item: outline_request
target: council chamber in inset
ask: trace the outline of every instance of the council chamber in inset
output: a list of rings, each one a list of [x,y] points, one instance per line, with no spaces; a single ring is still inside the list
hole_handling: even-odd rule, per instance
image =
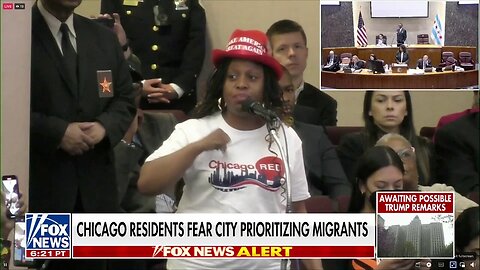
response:
[[[321,71],[320,80],[322,89],[451,89],[478,88],[479,68],[477,55],[478,39],[478,0],[456,1],[425,1],[420,0],[402,1],[381,0],[376,1],[321,1]]]

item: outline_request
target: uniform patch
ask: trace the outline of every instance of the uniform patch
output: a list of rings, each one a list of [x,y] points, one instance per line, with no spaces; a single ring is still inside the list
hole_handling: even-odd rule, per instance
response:
[[[115,96],[114,95],[114,89],[112,79],[112,74],[111,70],[98,70],[97,73],[98,92],[100,98],[111,97]]]

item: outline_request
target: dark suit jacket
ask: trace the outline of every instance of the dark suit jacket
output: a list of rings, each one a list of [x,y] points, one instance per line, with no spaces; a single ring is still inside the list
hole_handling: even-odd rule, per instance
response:
[[[397,44],[404,44],[407,38],[407,32],[406,30],[402,28],[401,31],[398,31],[397,29]]]
[[[354,132],[356,133],[345,134],[341,139],[339,144],[337,148],[337,152],[345,173],[352,184],[356,184],[355,180],[355,176],[356,168],[358,160],[365,151],[369,146],[369,143],[367,141],[367,135],[363,132]],[[418,137],[419,142],[421,146],[427,148],[430,154],[429,158],[430,168],[431,166],[430,176],[434,175],[435,165],[433,145],[423,137]],[[431,179],[425,179],[427,178],[419,169],[419,183],[431,183]],[[386,133],[382,133],[377,136],[379,138]],[[417,168],[418,166],[418,158],[417,160]]]
[[[176,10],[174,0],[166,1],[150,0],[138,1],[138,6],[121,5],[127,1],[119,0],[101,0],[101,13],[111,13],[116,12],[120,14],[122,24],[129,40],[131,49],[140,59],[142,63],[142,72],[145,79],[156,78],[162,78],[162,83],[175,83],[185,91],[183,97],[169,104],[159,103],[150,105],[144,98],[140,106],[144,109],[180,109],[188,113],[196,104],[196,80],[202,67],[205,51],[206,16],[203,7],[195,0],[187,0],[188,10]],[[159,5],[159,9],[168,17],[166,25],[156,27],[153,10],[155,5]],[[156,46],[157,50],[153,50],[151,46]],[[156,65],[156,69],[152,69],[152,65]],[[155,26],[157,31],[152,30]]]
[[[140,169],[146,158],[161,146],[163,142],[168,138],[173,131],[177,122],[174,116],[169,113],[143,112],[143,120],[137,132],[138,139],[140,140],[141,145],[136,144],[135,148],[123,143],[118,143],[114,149],[115,153],[117,178],[117,186],[119,193],[119,200],[122,210],[126,212],[144,213],[147,212],[155,212],[155,196],[150,196],[139,193],[137,185]],[[174,194],[168,194],[173,198]]]
[[[422,59],[418,59],[417,62],[417,66],[419,69],[423,69],[423,57]],[[427,68],[432,67],[431,61],[429,58],[425,67]]]
[[[334,59],[333,61],[334,65],[335,63],[339,63],[340,61],[339,57],[338,55],[334,55]],[[327,64],[329,63],[331,59],[330,54],[327,58],[327,60],[325,64],[325,65],[329,65]]]
[[[316,109],[314,108],[302,105],[296,104],[293,111],[293,116],[295,121],[317,125],[316,123],[318,123],[320,119]]]
[[[340,68],[340,60],[338,56],[339,55],[334,55],[334,57],[333,64],[329,67],[324,67],[323,70],[332,71],[338,71]],[[328,56],[326,61],[325,66],[329,64],[331,58],[332,57]]]
[[[327,195],[334,198],[340,195],[351,195],[351,186],[344,172],[334,147],[328,138],[323,128],[318,126],[304,123],[295,120],[293,127],[302,141],[303,154],[307,178],[310,188],[310,192],[312,195]]]
[[[337,120],[337,104],[336,100],[312,85],[305,82],[303,91],[301,91],[297,99],[297,105],[307,106],[316,110],[317,115],[315,120],[307,123],[311,124],[329,126],[336,126]]]
[[[135,112],[132,84],[126,62],[115,34],[106,28],[78,15],[74,15],[73,21],[77,37],[78,69],[78,90],[73,88],[67,77],[61,52],[36,4],[32,10],[31,100],[30,141],[30,210],[34,212],[73,212],[77,199],[77,194],[80,195],[83,208],[85,212],[110,212],[118,210],[113,152],[113,148],[121,139],[132,121]],[[70,122],[99,121],[106,130],[106,137],[91,150],[79,156],[71,156],[58,147]],[[113,90],[113,97],[99,98],[100,89],[97,75],[98,70],[111,70]]]
[[[479,192],[479,169],[480,165],[479,138],[479,130],[480,112],[476,112],[465,116],[444,126],[437,131],[435,139],[435,143],[438,166],[438,179],[455,188],[455,190],[465,196],[472,192]]]

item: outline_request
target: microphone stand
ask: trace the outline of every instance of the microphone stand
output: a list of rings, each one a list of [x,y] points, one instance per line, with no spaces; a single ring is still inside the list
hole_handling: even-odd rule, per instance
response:
[[[286,198],[286,213],[292,213],[292,205],[291,190],[290,175],[290,171],[287,157],[286,152],[282,145],[281,146],[280,140],[277,133],[277,130],[280,126],[281,120],[277,117],[270,120],[272,121],[267,121],[267,128],[271,137],[274,141],[278,148],[280,152],[280,156],[282,160],[283,164],[285,168],[285,176]]]
[[[286,200],[286,213],[292,213],[292,205],[291,190],[290,175],[289,162],[287,158],[285,150],[281,144],[276,130],[280,127],[281,122],[278,116],[267,121],[267,128],[269,131],[270,137],[273,139],[279,150],[281,159],[285,168],[285,178]],[[287,270],[288,259],[281,259],[281,270]]]
[[[394,34],[392,39],[390,47],[392,47],[394,40],[396,40],[396,34]]]

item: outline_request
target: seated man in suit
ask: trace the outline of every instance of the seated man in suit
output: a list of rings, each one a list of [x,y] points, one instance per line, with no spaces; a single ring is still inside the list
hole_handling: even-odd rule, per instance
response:
[[[292,126],[302,141],[303,154],[309,189],[311,195],[327,195],[333,198],[343,195],[349,195],[351,188],[350,184],[343,170],[334,147],[328,138],[322,127],[301,122],[296,117],[292,118],[291,115],[297,105],[295,103],[295,93],[292,78],[287,69],[283,67],[284,71],[282,78],[278,81],[281,89],[284,103],[285,122],[293,124]]]
[[[359,59],[357,55],[353,55],[352,57],[352,61],[350,63],[350,67],[356,70],[358,70],[364,68],[365,68],[365,61]]]
[[[337,71],[340,69],[339,66],[340,63],[339,58],[338,56],[334,54],[334,51],[330,51],[325,64],[323,67],[323,70],[328,71]]]
[[[303,74],[306,68],[308,55],[307,39],[304,31],[301,25],[294,21],[288,20],[281,20],[271,25],[267,32],[267,35],[272,48],[272,55],[279,63],[287,68],[292,77],[295,91],[297,105],[305,106],[315,111],[313,119],[307,123],[316,125],[335,126],[337,121],[337,102],[332,97],[310,84],[304,81]],[[336,66],[336,72],[339,68],[338,58],[331,50],[331,55],[332,63],[336,63],[331,67]]]
[[[417,68],[420,69],[431,68],[432,66],[431,60],[429,59],[428,55],[424,55],[422,59],[418,59],[417,64]]]

